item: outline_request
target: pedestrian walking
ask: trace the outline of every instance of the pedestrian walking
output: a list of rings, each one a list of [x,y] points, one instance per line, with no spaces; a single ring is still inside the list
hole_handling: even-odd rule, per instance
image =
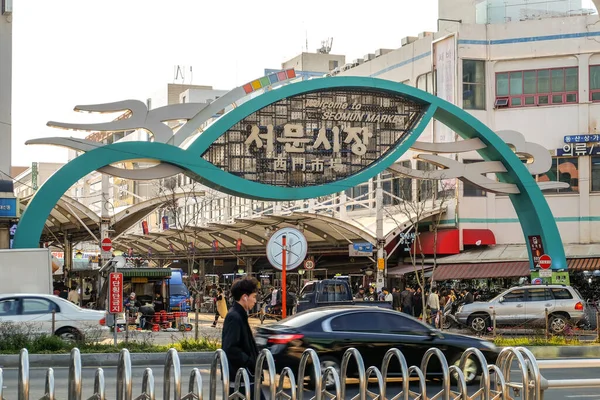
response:
[[[402,312],[412,316],[413,314],[414,297],[413,295],[412,288],[408,287],[406,287],[406,288],[400,295],[401,304],[402,308]]]
[[[437,328],[437,319],[440,308],[440,303],[438,293],[438,288],[432,288],[431,292],[428,298],[427,305],[430,309],[431,317],[431,325]]]
[[[251,393],[253,393],[255,384],[261,385],[261,377],[254,376],[256,362],[259,354],[248,320],[248,312],[255,306],[258,287],[258,281],[254,278],[244,278],[234,282],[231,289],[234,300],[233,306],[225,318],[222,334],[222,349],[226,354],[229,364],[229,374],[230,384],[229,395],[233,394],[236,374],[240,368],[245,368],[250,378]],[[260,400],[265,400],[265,395],[261,392]]]
[[[219,318],[219,316],[225,319],[227,312],[227,304],[222,288],[217,288],[217,295],[215,298],[215,317],[212,327],[216,327],[217,322]]]

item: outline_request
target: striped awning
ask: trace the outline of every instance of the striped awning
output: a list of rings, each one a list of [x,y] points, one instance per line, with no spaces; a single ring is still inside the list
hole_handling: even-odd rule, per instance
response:
[[[135,277],[160,278],[167,278],[171,277],[171,268],[121,268],[117,271],[124,274],[123,275],[124,278]]]
[[[474,279],[497,278],[521,277],[530,275],[530,271],[529,262],[519,261],[514,262],[486,263],[451,264],[443,265],[439,265],[432,276],[435,281],[440,281],[454,279]]]
[[[587,270],[589,271],[600,270],[600,258],[578,258],[574,259],[567,259],[568,271],[583,271]]]

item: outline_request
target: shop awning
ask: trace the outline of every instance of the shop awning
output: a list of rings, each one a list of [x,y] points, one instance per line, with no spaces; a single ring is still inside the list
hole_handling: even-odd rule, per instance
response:
[[[463,245],[474,245],[478,246],[487,245],[496,245],[495,234],[489,229],[463,229]]]
[[[390,268],[389,267],[387,273],[389,277],[397,277],[402,276],[406,274],[414,273],[416,271],[424,271],[426,272],[432,270],[433,266],[427,264],[423,266],[417,263],[416,267],[411,264],[403,264],[398,266]]]
[[[437,239],[435,236],[435,232],[423,232],[419,234],[420,245],[419,249],[415,239],[413,250],[420,254],[420,253],[428,255],[432,254],[443,255],[452,255],[460,253],[459,242],[459,229],[441,229],[437,231]],[[436,250],[434,252],[434,242]]]
[[[161,278],[169,278],[171,275],[171,268],[122,268],[117,271],[123,273],[123,278],[136,277]]]
[[[579,258],[575,259],[568,259],[567,261],[568,271],[589,271],[600,270],[600,258]]]
[[[434,280],[439,281],[454,279],[473,279],[496,278],[521,277],[530,275],[529,262],[505,262],[503,263],[481,263],[459,264],[438,265],[434,273]]]

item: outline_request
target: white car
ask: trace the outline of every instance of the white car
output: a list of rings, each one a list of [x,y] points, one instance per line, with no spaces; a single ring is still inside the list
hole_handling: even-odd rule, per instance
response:
[[[81,340],[88,335],[94,335],[98,337],[106,336],[110,329],[106,324],[106,312],[82,308],[64,299],[54,295],[38,294],[0,294],[0,323],[13,323],[33,334],[54,334],[66,340]],[[52,329],[53,309],[54,311],[54,330]]]

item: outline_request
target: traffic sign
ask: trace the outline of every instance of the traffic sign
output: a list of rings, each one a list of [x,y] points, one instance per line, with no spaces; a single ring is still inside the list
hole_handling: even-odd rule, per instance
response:
[[[112,242],[110,238],[106,237],[107,238],[102,239],[101,244],[101,249],[106,252],[110,252],[112,249]]]
[[[550,256],[545,254],[544,254],[540,256],[539,263],[540,268],[545,270],[550,268],[552,264],[552,260]]]
[[[123,312],[123,273],[113,273],[115,272],[109,274],[109,313],[119,313]]]
[[[294,228],[283,228],[276,231],[271,237],[267,245],[267,257],[272,266],[279,270],[283,270],[283,237],[286,237],[286,269],[289,271],[298,267],[305,259],[307,252],[307,242],[305,236],[298,230]]]
[[[307,270],[313,270],[315,268],[315,264],[313,260],[311,259],[309,259],[304,261],[304,268]]]
[[[373,246],[370,242],[367,242],[363,243],[355,243],[349,244],[349,257],[359,257],[363,256],[367,257],[368,256],[372,256],[373,252]]]

